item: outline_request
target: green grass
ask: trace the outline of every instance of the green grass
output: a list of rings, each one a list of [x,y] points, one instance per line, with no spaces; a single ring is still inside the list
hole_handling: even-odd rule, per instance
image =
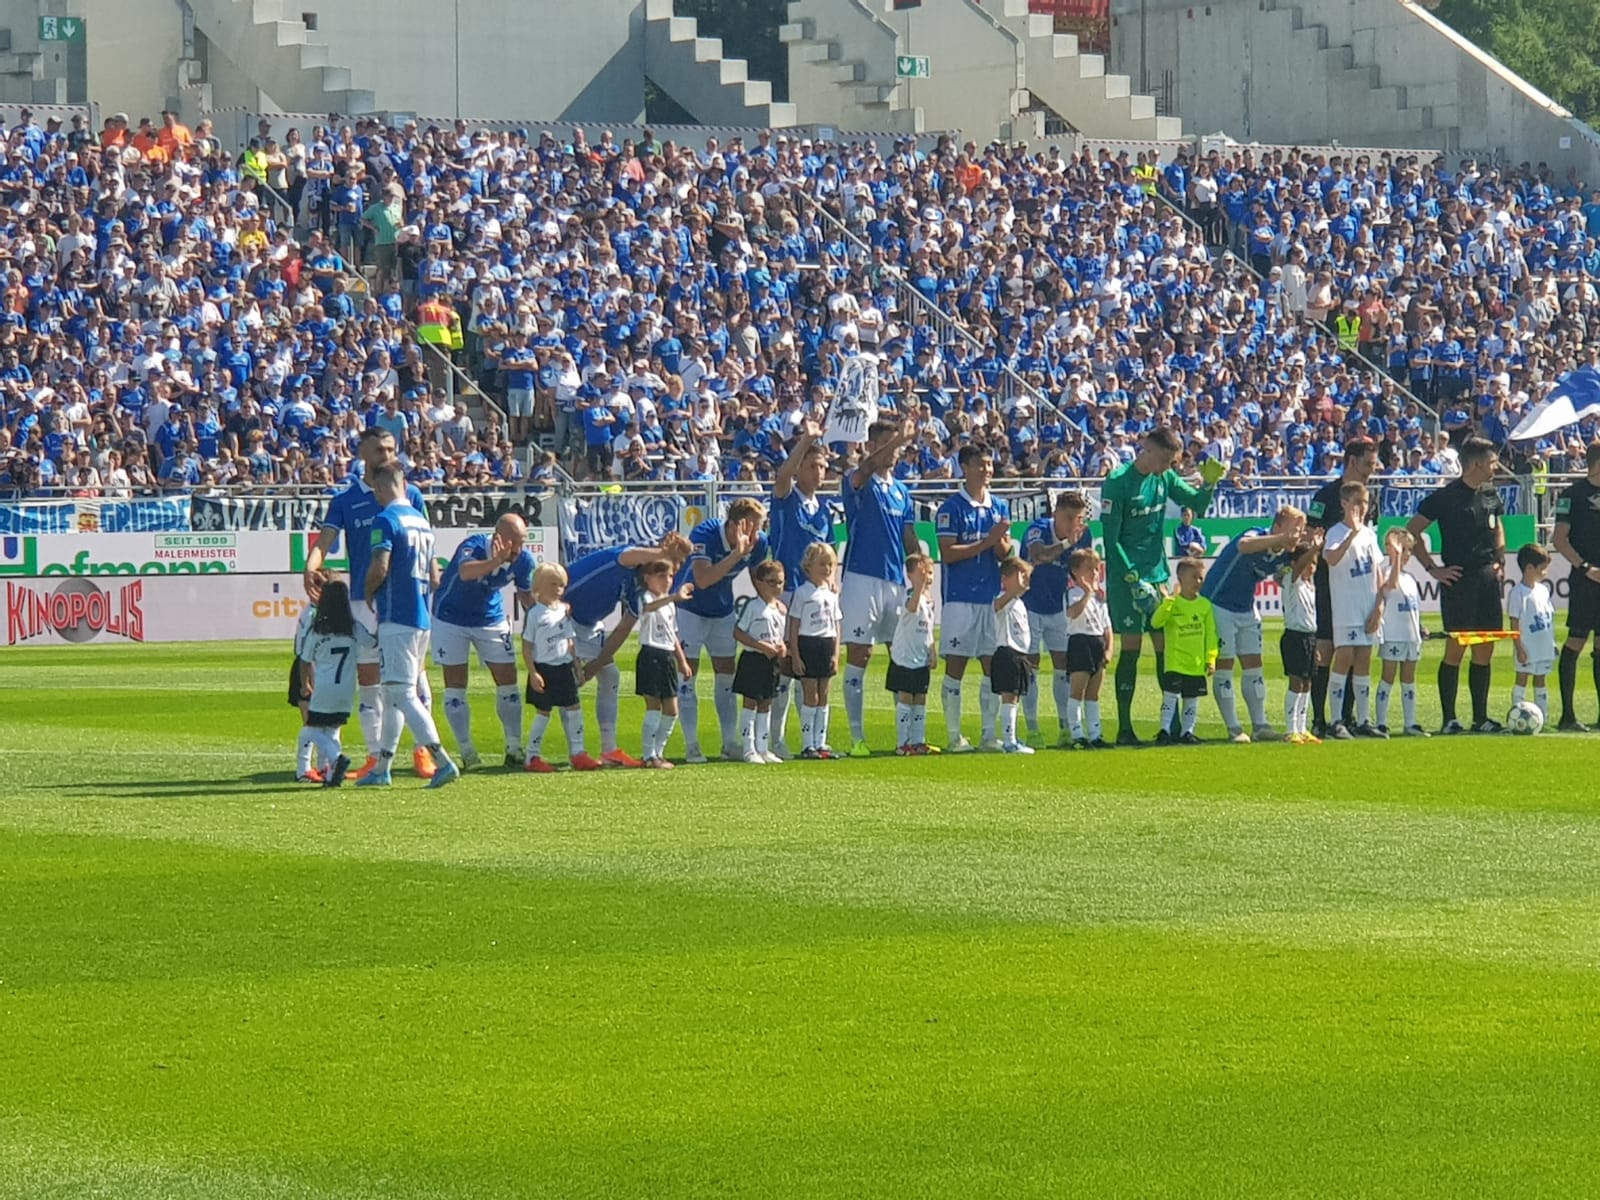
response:
[[[17,1197],[1025,1196],[1592,1196],[1600,1093],[1600,823],[1593,775],[1600,738],[1554,736],[968,757],[537,777],[489,771],[435,794],[408,776],[383,793],[302,789],[290,782],[295,717],[283,703],[282,646],[9,648],[0,673],[0,1196]],[[491,694],[480,671],[474,693],[480,747],[498,745]],[[869,732],[888,745],[893,712],[875,674]],[[1421,675],[1425,722],[1436,726],[1431,649]],[[637,702],[626,698],[623,724],[637,747]],[[1201,734],[1221,733],[1208,700]]]

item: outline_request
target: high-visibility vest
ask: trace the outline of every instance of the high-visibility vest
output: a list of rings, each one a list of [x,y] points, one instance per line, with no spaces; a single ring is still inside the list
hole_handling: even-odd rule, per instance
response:
[[[1341,314],[1335,320],[1337,339],[1342,350],[1355,351],[1358,347],[1362,322],[1359,316],[1351,317]]]
[[[455,314],[453,308],[433,301],[427,301],[420,305],[417,314],[419,340],[425,343],[436,345],[448,349],[452,348],[451,323]]]
[[[1533,479],[1533,495],[1541,497],[1546,494],[1550,469],[1547,459],[1541,457],[1535,459],[1532,465],[1531,471]]]
[[[1158,174],[1156,168],[1149,165],[1137,166],[1133,169],[1133,175],[1146,195],[1154,196],[1157,192],[1157,180]]]
[[[264,152],[247,148],[243,154],[242,163],[242,170],[247,175],[264,184],[267,176],[267,160]]]

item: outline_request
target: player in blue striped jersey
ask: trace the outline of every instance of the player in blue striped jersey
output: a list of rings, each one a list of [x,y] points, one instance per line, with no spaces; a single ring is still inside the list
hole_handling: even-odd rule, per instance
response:
[[[372,426],[362,433],[357,452],[362,473],[353,473],[330,499],[316,539],[307,554],[304,576],[306,592],[314,603],[319,592],[325,559],[341,540],[347,555],[352,607],[357,624],[359,705],[358,714],[367,751],[366,763],[350,775],[355,780],[377,766],[384,700],[379,678],[376,619],[366,600],[365,583],[369,562],[371,526],[382,508],[368,482],[379,468],[398,461],[396,440],[391,432]],[[414,758],[418,775],[431,777],[433,765],[424,748],[418,747]],[[406,486],[405,499],[412,508],[425,513],[423,497],[414,486]],[[425,671],[419,679],[419,697],[425,706],[432,705]]]
[[[828,502],[820,493],[828,463],[826,446],[820,441],[821,430],[815,421],[806,421],[790,452],[776,474],[769,509],[769,538],[774,559],[783,566],[788,589],[780,598],[786,610],[792,599],[794,586],[805,578],[801,564],[810,545],[832,541],[832,516]],[[792,677],[783,673],[774,696],[770,719],[770,744],[779,758],[791,758],[785,736]],[[862,685],[858,678],[854,683],[858,693]],[[851,681],[846,681],[847,698]]]
[[[1263,581],[1275,576],[1287,566],[1307,522],[1304,512],[1292,506],[1283,506],[1276,515],[1271,528],[1254,528],[1234,538],[1225,546],[1206,575],[1201,594],[1212,602],[1219,638],[1219,655],[1212,683],[1213,694],[1233,743],[1280,740],[1266,716],[1266,687],[1262,664],[1263,643],[1262,624],[1256,605],[1257,586]],[[1242,687],[1253,730],[1246,734],[1238,720],[1233,670],[1236,658],[1242,669]]]
[[[434,534],[424,514],[406,502],[406,486],[402,470],[396,462],[372,471],[372,491],[383,507],[371,525],[365,590],[376,613],[378,624],[379,670],[386,701],[380,744],[378,767],[356,782],[358,786],[387,786],[391,781],[391,764],[404,725],[409,728],[416,743],[430,750],[437,770],[426,786],[436,789],[456,780],[460,772],[443,749],[432,715],[417,696],[416,677],[425,670],[431,602],[440,571],[434,557]]]
[[[975,748],[962,734],[962,684],[969,659],[978,658],[986,681],[996,645],[995,598],[1000,592],[1000,563],[1014,554],[1009,504],[989,490],[994,464],[987,448],[970,444],[961,449],[958,459],[965,486],[942,504],[935,519],[941,564],[941,609],[939,654],[944,658],[945,674],[941,693],[950,753],[970,752]],[[980,687],[981,749],[997,752],[1002,747],[995,728],[1000,700],[987,685]]]

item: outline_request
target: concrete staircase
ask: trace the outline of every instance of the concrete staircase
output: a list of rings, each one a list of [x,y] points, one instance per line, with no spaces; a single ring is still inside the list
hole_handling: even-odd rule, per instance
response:
[[[1459,118],[1454,95],[1444,95],[1440,88],[1411,88],[1385,85],[1372,38],[1365,39],[1366,44],[1339,42],[1328,26],[1309,20],[1302,5],[1281,0],[1266,0],[1256,19],[1264,24],[1275,23],[1296,43],[1305,59],[1320,64],[1316,73],[1307,80],[1307,87],[1325,82],[1328,113],[1361,114],[1361,125],[1383,133],[1385,142],[1404,141],[1412,134],[1411,145],[1429,145],[1428,132],[1457,123]],[[1320,125],[1293,132],[1291,141],[1327,136]],[[1435,105],[1442,102],[1445,111],[1435,113]]]
[[[895,76],[896,31],[864,4],[819,4],[802,0],[790,0],[788,22],[779,27],[779,39],[789,47],[790,91],[807,122],[878,131],[918,132],[922,127],[919,111],[910,103],[909,92]]]
[[[211,50],[219,54],[282,111],[309,113],[338,112],[348,114],[374,111],[377,102],[373,92],[356,87],[350,69],[334,62],[329,46],[309,31],[303,21],[286,15],[284,0],[192,0],[196,29],[209,41]]]
[[[13,49],[12,31],[8,28],[0,28],[0,102],[17,103],[59,103],[65,100],[65,82],[44,79],[43,56],[40,52],[20,52]]]
[[[672,0],[645,0],[645,74],[701,124],[752,127],[788,127],[798,123],[797,107],[793,103],[773,101],[771,82],[749,78],[747,60],[724,57],[721,39],[700,37],[696,19],[676,16]]]
[[[1107,72],[1104,55],[1081,52],[1076,35],[1056,33],[1053,16],[1030,13],[1028,0],[1004,0],[997,6],[990,0],[985,8],[993,14],[998,6],[1000,23],[1017,37],[1024,51],[1024,82],[1031,99],[1043,103],[1086,136],[1135,140],[1174,140],[1184,136],[1180,118],[1157,114],[1154,97],[1133,93],[1130,76]]]

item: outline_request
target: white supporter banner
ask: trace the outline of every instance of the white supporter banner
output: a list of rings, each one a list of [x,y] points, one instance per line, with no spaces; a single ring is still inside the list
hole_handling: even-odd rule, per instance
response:
[[[879,383],[879,361],[874,354],[860,354],[845,360],[836,384],[834,395],[828,410],[823,437],[825,443],[858,443],[866,441],[869,427],[878,419]]]

